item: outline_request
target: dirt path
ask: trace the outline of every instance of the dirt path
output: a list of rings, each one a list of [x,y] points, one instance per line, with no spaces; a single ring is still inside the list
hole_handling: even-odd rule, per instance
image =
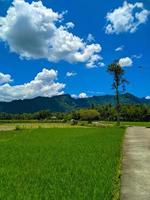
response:
[[[121,200],[150,200],[150,128],[138,127],[131,127],[127,129],[127,132],[125,138],[124,148],[123,163],[122,171],[121,188]]]

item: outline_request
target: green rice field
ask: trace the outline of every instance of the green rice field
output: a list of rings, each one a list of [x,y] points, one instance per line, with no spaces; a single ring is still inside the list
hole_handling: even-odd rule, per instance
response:
[[[120,165],[122,150],[122,143],[125,130],[120,128],[39,128],[35,129],[29,129],[13,131],[0,131],[0,200],[110,200],[119,198],[119,185]]]

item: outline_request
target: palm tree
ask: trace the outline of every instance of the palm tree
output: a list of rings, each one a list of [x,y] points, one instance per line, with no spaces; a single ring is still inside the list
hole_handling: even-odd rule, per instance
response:
[[[129,82],[123,77],[125,73],[124,69],[120,65],[118,60],[116,60],[111,64],[109,65],[107,70],[113,77],[113,82],[112,87],[115,91],[116,93],[115,97],[116,95],[116,105],[117,121],[117,125],[120,126],[120,98],[119,94],[120,94],[119,90],[120,86],[122,86],[124,91],[125,89],[125,84]]]

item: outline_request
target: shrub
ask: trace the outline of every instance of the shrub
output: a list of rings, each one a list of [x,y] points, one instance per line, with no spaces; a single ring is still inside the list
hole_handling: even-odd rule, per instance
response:
[[[18,131],[22,129],[21,127],[17,125],[15,128],[16,131]]]

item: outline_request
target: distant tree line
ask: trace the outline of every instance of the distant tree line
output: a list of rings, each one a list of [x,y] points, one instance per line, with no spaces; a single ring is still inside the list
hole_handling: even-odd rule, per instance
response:
[[[150,121],[150,106],[144,105],[121,105],[120,108],[120,120],[123,121]],[[115,107],[111,105],[106,105],[108,106],[103,106],[98,108],[98,112],[100,113],[100,119],[102,120],[115,121],[117,117],[116,111]]]
[[[0,113],[0,120],[47,120],[55,122],[60,121],[66,122],[72,119],[76,120],[85,121],[89,121],[89,122],[98,120],[115,121],[116,121],[117,117],[117,112],[115,107],[110,104],[111,105],[96,106],[92,105],[91,108],[87,109],[82,109],[67,113],[59,112],[51,112],[47,110],[37,112],[33,113],[13,114],[4,113]],[[144,105],[121,105],[120,108],[120,120],[123,121],[150,121],[150,106]]]
[[[59,113],[52,112],[48,110],[42,110],[42,111],[31,113],[24,113],[16,114],[4,113],[0,113],[0,120],[51,120],[55,121],[56,120],[60,120],[64,119],[64,113],[58,112]]]

